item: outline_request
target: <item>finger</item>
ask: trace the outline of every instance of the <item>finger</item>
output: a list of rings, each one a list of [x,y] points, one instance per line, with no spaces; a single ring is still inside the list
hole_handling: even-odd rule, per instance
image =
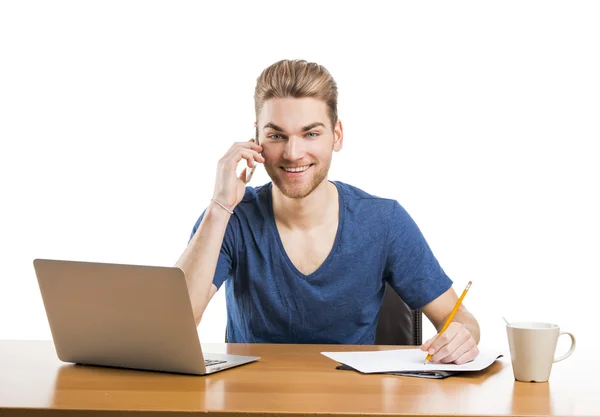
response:
[[[256,150],[258,152],[262,152],[262,146],[258,144],[258,142],[253,138],[249,140],[249,142],[251,145],[252,149]]]
[[[261,162],[258,158],[263,158],[258,154],[250,150],[246,150],[241,152],[241,156],[238,160],[238,162],[242,159],[246,159],[247,163],[248,168],[255,168],[257,161]]]
[[[266,162],[263,156],[259,153],[253,150],[245,149],[241,151],[241,156],[247,159],[251,158],[253,161],[257,161],[262,163]],[[240,158],[239,157],[238,162],[242,159]]]
[[[254,166],[255,161],[264,162],[264,158],[258,153],[250,149],[239,149],[229,151],[231,152],[221,159],[221,163],[228,169],[236,169],[239,163],[242,159],[246,159],[248,161],[247,164],[250,168]]]
[[[246,151],[242,151],[240,154],[241,157],[239,158],[238,162],[242,160],[242,159],[246,159],[247,165],[248,167],[252,168],[254,165],[254,155],[251,153]]]
[[[476,344],[474,346],[466,352],[455,360],[456,365],[457,364],[463,364],[469,362],[473,360],[478,356],[479,352],[479,350]]]
[[[447,356],[440,360],[440,363],[451,363],[456,361],[460,357],[470,350],[476,345],[474,340],[471,336],[458,346]],[[457,340],[461,336],[457,336],[454,340]]]
[[[436,339],[437,335],[424,342],[421,346],[420,349],[424,351],[428,351],[431,345],[434,341]]]
[[[470,332],[465,328],[461,326],[460,331],[456,332],[453,338],[445,345],[438,349],[436,354],[431,359],[437,362],[444,363],[450,362],[456,358],[456,356],[452,356],[457,349],[468,341],[471,336]]]
[[[462,323],[452,322],[442,334],[434,341],[430,347],[430,349],[434,349],[436,352],[446,345],[460,332],[467,330]]]
[[[232,145],[232,146],[223,157],[222,160],[227,162],[231,161],[235,161],[236,165],[241,159],[241,155],[240,157],[242,151],[251,151],[256,155],[256,159],[264,163],[264,159],[260,153],[262,151],[262,147],[256,145],[249,142],[239,142]]]
[[[459,333],[454,330],[450,332],[448,328],[432,345],[428,351],[432,356],[431,360],[435,362],[439,362],[454,351],[462,342],[462,338],[458,337]]]
[[[257,152],[262,152],[263,149],[261,145],[255,143],[254,139],[252,139],[246,142],[238,142],[234,143],[232,147],[229,149],[233,150],[241,148],[247,148],[252,149]]]
[[[247,168],[244,167],[239,176],[237,177],[241,180],[245,183],[246,183],[246,176]]]
[[[449,343],[456,335],[458,331],[457,331],[456,327],[451,325],[441,334],[433,341],[429,347],[428,352],[431,354],[437,353],[440,349]]]

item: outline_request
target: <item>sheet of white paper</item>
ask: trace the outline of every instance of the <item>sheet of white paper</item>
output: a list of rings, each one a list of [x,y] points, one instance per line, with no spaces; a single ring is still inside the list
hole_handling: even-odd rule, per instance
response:
[[[481,351],[475,360],[463,365],[431,363],[424,364],[426,353],[417,348],[411,349],[372,351],[332,352],[320,352],[324,355],[333,360],[349,366],[363,373],[394,372],[423,371],[478,371],[486,368],[492,364],[502,354],[497,351]]]

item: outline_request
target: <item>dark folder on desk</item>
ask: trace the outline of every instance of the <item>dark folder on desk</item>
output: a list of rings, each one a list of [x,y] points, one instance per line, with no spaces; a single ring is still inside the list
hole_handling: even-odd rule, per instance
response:
[[[457,371],[410,371],[406,372],[384,372],[381,374],[386,374],[400,376],[406,376],[423,378],[436,379],[442,379],[454,375],[458,373]],[[336,369],[341,370],[350,370],[358,372],[361,372],[347,365],[342,364],[336,367]]]

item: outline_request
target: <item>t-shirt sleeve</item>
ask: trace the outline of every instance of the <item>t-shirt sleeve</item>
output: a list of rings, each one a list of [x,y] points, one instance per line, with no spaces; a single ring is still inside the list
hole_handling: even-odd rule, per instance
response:
[[[215,274],[213,278],[213,284],[219,289],[224,282],[232,275],[235,258],[235,237],[234,228],[235,216],[231,216],[226,229],[224,237],[216,267]],[[188,243],[189,243],[197,231],[205,213],[204,211],[196,222],[192,230]]]
[[[452,285],[452,281],[444,272],[415,222],[406,211],[398,202],[394,201],[394,205],[388,231],[388,253],[384,277],[392,287],[411,309],[415,310],[421,308],[448,290]]]

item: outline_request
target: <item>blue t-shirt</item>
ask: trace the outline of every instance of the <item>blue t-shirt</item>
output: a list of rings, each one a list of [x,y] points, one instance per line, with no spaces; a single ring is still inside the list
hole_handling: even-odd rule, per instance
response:
[[[243,200],[236,206],[227,226],[213,281],[217,289],[226,281],[227,333],[229,342],[248,343],[315,343],[374,344],[378,317],[386,282],[390,284],[411,309],[422,307],[449,289],[452,283],[437,261],[416,224],[397,201],[372,196],[355,187],[339,182],[333,182],[337,187],[340,207],[338,229],[331,252],[320,267],[309,275],[304,275],[293,264],[285,251],[274,219],[271,195],[272,183],[257,187],[247,187]],[[202,214],[193,228],[192,237],[202,220]]]

